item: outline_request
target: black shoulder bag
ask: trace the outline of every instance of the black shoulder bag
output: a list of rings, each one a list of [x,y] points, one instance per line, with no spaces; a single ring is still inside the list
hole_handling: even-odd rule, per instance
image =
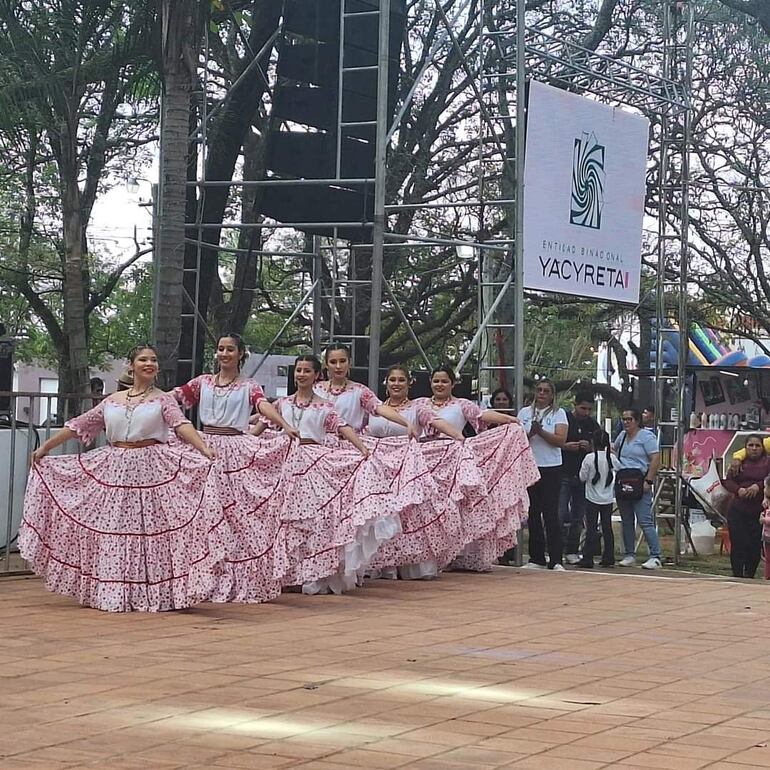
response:
[[[621,468],[616,472],[614,486],[615,496],[617,500],[635,501],[642,499],[644,492],[645,474],[640,470],[636,468]],[[622,450],[626,440],[625,433],[618,449],[618,460],[620,460]]]

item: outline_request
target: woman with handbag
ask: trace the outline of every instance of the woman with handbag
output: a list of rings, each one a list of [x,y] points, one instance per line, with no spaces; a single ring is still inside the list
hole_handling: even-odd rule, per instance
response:
[[[650,431],[642,428],[641,415],[637,409],[625,409],[622,414],[623,430],[616,439],[614,446],[620,467],[615,476],[615,495],[622,521],[622,531],[625,556],[620,562],[620,566],[632,566],[636,563],[635,548],[635,525],[639,524],[649,549],[649,559],[642,564],[643,569],[658,569],[662,568],[660,543],[654,520],[652,505],[652,487],[659,467],[660,457],[656,436]]]
[[[763,508],[765,478],[770,474],[770,459],[764,449],[761,435],[754,434],[747,437],[745,446],[746,456],[742,462],[738,461],[731,466],[723,483],[726,489],[734,495],[729,507],[727,516],[731,545],[730,554],[733,576],[743,578],[753,578],[760,561],[762,542],[762,525],[760,518]]]

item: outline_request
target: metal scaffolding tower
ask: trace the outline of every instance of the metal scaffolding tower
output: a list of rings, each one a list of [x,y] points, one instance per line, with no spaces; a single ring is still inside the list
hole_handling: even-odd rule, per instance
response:
[[[276,130],[269,141],[267,174],[261,179],[208,180],[204,163],[198,163],[198,178],[188,183],[198,191],[198,217],[188,223],[188,240],[200,254],[189,270],[196,281],[190,294],[194,365],[200,326],[206,321],[196,312],[200,255],[214,246],[203,241],[204,230],[221,225],[200,220],[201,201],[216,186],[262,188],[271,200],[260,223],[225,223],[224,228],[250,228],[262,233],[289,227],[311,236],[312,252],[297,253],[298,270],[306,273],[303,296],[282,332],[301,311],[312,308],[314,350],[332,338],[353,342],[355,361],[365,360],[371,388],[379,383],[380,335],[383,308],[403,321],[425,364],[431,365],[400,308],[398,287],[388,284],[382,264],[391,249],[456,248],[461,259],[478,261],[478,313],[476,334],[462,352],[459,368],[467,373],[474,356],[479,358],[479,383],[506,382],[522,403],[524,366],[523,197],[525,86],[530,78],[652,116],[659,133],[658,193],[660,233],[658,249],[657,296],[659,322],[674,315],[686,336],[687,147],[689,142],[688,47],[693,31],[691,3],[672,0],[662,2],[661,43],[648,56],[650,66],[638,67],[528,25],[525,4],[490,0],[434,1],[409,7],[429,14],[438,32],[397,104],[392,93],[398,51],[393,50],[405,6],[398,0],[286,0],[282,25],[260,51],[245,51],[266,82]],[[390,187],[389,147],[422,84],[434,76],[449,52],[454,52],[464,84],[455,97],[472,103],[477,115],[477,152],[465,170],[475,177],[478,194],[410,197]],[[392,225],[401,212],[417,211],[424,215],[435,209],[454,210],[475,236],[461,238],[414,225],[406,232],[393,232]],[[201,63],[202,113],[196,135],[206,158],[209,117],[229,96],[212,84],[208,35]],[[672,379],[680,410],[670,422],[675,445],[680,442],[684,392],[682,360],[676,370],[658,370],[658,384]],[[325,205],[340,200],[357,201],[354,214],[338,215]],[[309,199],[315,216],[292,217],[294,201]],[[365,93],[375,106],[372,116],[356,114],[357,97]],[[277,71],[262,67],[265,51],[277,50]],[[469,43],[458,36],[471,20],[476,26],[475,39]],[[359,44],[365,29],[375,36],[373,51]],[[317,66],[312,77],[298,74],[302,61]],[[362,151],[371,152],[371,160],[356,161]],[[309,141],[316,149],[308,155],[301,146]],[[299,14],[311,13],[312,27]]]

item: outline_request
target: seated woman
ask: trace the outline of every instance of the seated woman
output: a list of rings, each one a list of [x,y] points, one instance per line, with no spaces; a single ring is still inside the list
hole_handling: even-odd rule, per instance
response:
[[[110,395],[91,410],[71,420],[33,454],[33,465],[25,496],[24,515],[19,535],[20,551],[36,573],[43,577],[48,590],[76,598],[82,605],[108,611],[154,611],[180,609],[207,598],[212,588],[213,568],[225,558],[209,535],[222,515],[223,484],[211,461],[216,456],[181,412],[174,398],[154,386],[159,364],[154,347],[139,344],[129,354],[133,385],[125,391]],[[75,437],[89,445],[104,429],[109,445],[84,454],[45,457],[52,449]],[[183,440],[168,443],[172,430]]]
[[[741,578],[754,578],[761,557],[762,541],[762,524],[759,517],[763,510],[764,490],[764,480],[770,473],[770,458],[764,450],[762,435],[754,434],[747,437],[745,445],[746,457],[742,462],[734,462],[728,471],[723,484],[735,497],[729,505],[727,517],[731,545],[730,554],[733,576]]]

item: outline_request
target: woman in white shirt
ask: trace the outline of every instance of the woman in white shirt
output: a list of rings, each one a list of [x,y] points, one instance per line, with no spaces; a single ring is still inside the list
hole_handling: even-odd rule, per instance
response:
[[[226,333],[217,340],[217,374],[204,374],[173,390],[172,394],[186,410],[197,406],[206,440],[217,453],[216,467],[227,480],[232,504],[226,507],[214,533],[226,552],[226,560],[217,570],[210,601],[256,603],[270,600],[280,595],[282,583],[274,577],[275,543],[282,526],[280,512],[272,511],[269,505],[280,483],[288,436],[298,439],[299,433],[283,419],[265,397],[261,388],[255,381],[243,378],[239,372],[247,354],[245,343],[238,334]],[[284,430],[283,438],[278,433],[272,441],[261,440],[249,435],[249,420],[253,410]]]
[[[614,484],[615,472],[621,467],[619,461],[611,452],[609,435],[604,430],[597,430],[593,437],[593,452],[586,455],[582,463],[579,473],[579,479],[585,483],[586,511],[586,540],[581,561],[576,564],[581,568],[594,568],[594,558],[599,551],[598,534],[599,519],[601,520],[603,551],[600,566],[609,567],[614,566],[614,537],[612,527],[612,512],[614,500]]]
[[[312,355],[301,355],[295,360],[294,377],[297,390],[293,395],[279,399],[276,404],[277,411],[300,435],[300,442],[286,456],[280,489],[272,504],[281,510],[283,546],[290,569],[283,577],[285,585],[302,585],[305,594],[339,593],[356,587],[371,557],[381,545],[401,532],[397,501],[381,462],[368,448],[353,428],[344,422],[331,401],[322,397],[314,387],[321,370],[321,362]],[[329,443],[327,437],[331,435],[345,440]]]
[[[443,365],[434,369],[431,374],[432,398],[418,399],[418,407],[425,406],[459,433],[468,423],[478,434],[465,441],[463,446],[470,449],[484,484],[484,493],[474,499],[466,497],[460,504],[467,535],[468,544],[452,563],[452,568],[474,571],[489,571],[499,555],[516,545],[518,532],[527,508],[527,488],[536,477],[535,466],[518,418],[491,410],[484,410],[470,401],[453,395],[452,390],[457,378],[451,366]],[[429,441],[421,446],[436,481],[444,466],[440,458],[437,463],[432,456],[439,444],[447,442]],[[428,438],[437,436],[434,423],[427,430]],[[485,430],[488,425],[500,425],[500,429],[490,433]]]
[[[540,480],[529,488],[529,563],[524,567],[531,569],[550,569],[563,572],[562,557],[562,532],[558,512],[561,476],[562,456],[561,448],[566,441],[568,422],[565,411],[556,405],[556,388],[550,380],[539,380],[536,386],[534,403],[520,410],[519,418],[530,440],[530,446],[540,473]],[[546,562],[546,540],[549,558]]]
[[[377,416],[393,422],[405,429],[406,434],[416,437],[417,432],[401,412],[381,402],[375,393],[367,387],[349,379],[351,364],[350,352],[345,345],[336,343],[329,346],[325,352],[325,362],[329,377],[329,381],[316,383],[315,391],[319,396],[332,402],[337,413],[344,422],[358,434],[362,434],[371,418]]]
[[[92,409],[66,422],[66,426],[34,452],[19,538],[22,555],[51,591],[73,597],[85,606],[113,612],[174,610],[184,608],[209,597],[214,568],[224,556],[211,534],[223,513],[225,483],[212,461],[216,455],[181,412],[173,397],[154,387],[159,365],[155,348],[141,344],[128,353],[133,384],[125,391],[110,395]],[[103,430],[109,445],[87,453],[46,457],[49,452],[71,438],[90,445]],[[169,441],[173,433],[182,441]]]
[[[411,375],[404,365],[396,364],[387,369],[385,381],[387,398],[384,404],[398,412],[421,433],[430,429],[454,439],[455,443],[443,442],[443,448],[435,447],[436,452],[425,451],[425,444],[416,445],[417,459],[410,453],[403,457],[390,448],[408,442],[407,428],[376,414],[369,418],[367,436],[378,440],[370,444],[380,457],[394,482],[393,488],[399,498],[402,533],[385,543],[371,561],[372,568],[382,577],[399,577],[403,579],[433,578],[467,543],[461,505],[469,489],[479,495],[483,494],[483,482],[471,450],[463,445],[462,431],[443,420],[422,400],[410,400]]]

